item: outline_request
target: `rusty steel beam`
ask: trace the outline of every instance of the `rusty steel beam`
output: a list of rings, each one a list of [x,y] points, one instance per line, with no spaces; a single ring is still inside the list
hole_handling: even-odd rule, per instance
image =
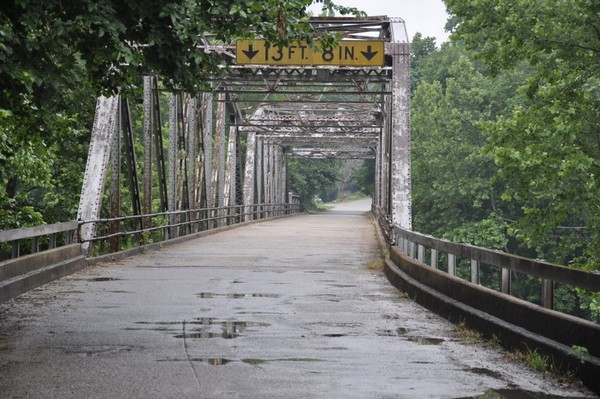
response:
[[[111,167],[110,194],[110,217],[115,218],[121,216],[121,122],[121,118],[117,116],[116,120],[110,157]],[[119,250],[119,237],[116,235],[110,239],[109,246],[111,252],[115,252]],[[111,235],[118,233],[120,229],[120,222],[116,221],[111,222],[109,231]],[[117,114],[120,115],[121,110],[121,106],[119,101]]]
[[[113,136],[118,116],[118,105],[121,99],[117,96],[114,97],[99,97],[97,102],[88,155],[77,216],[79,220],[96,220],[100,217],[101,202],[108,170],[107,166],[113,141]],[[82,225],[80,233],[83,240],[88,240],[95,237],[96,227],[95,223]],[[90,255],[90,246],[87,242],[82,245],[82,252],[86,255]]]
[[[143,163],[143,192],[142,213],[147,214],[152,213],[152,138],[155,130],[154,119],[153,82],[153,77],[146,75],[143,79],[143,108],[144,112],[143,139],[143,152],[144,156]]]
[[[410,83],[409,79],[410,47],[408,43],[393,43],[389,45],[393,65],[392,92],[392,102],[391,135],[391,151],[393,155],[391,161],[391,194],[391,208],[392,224],[407,229],[412,229],[411,198],[411,140],[409,119],[410,113]]]

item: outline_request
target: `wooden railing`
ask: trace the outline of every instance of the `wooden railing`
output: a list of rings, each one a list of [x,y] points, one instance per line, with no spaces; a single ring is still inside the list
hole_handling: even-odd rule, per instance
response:
[[[466,244],[459,244],[427,235],[390,225],[380,210],[375,209],[379,223],[383,225],[384,230],[389,231],[388,241],[396,245],[401,251],[419,262],[444,271],[453,276],[457,276],[457,264],[468,262],[469,272],[469,281],[475,284],[481,284],[481,270],[482,266],[495,268],[498,272],[499,281],[496,285],[502,293],[511,294],[511,274],[520,273],[541,279],[540,304],[547,308],[554,309],[554,292],[557,284],[564,284],[573,287],[596,292],[600,291],[600,273],[590,272],[554,264],[537,259],[530,259],[510,254],[497,250],[492,250]]]
[[[8,243],[11,247],[10,256],[4,256],[4,258],[17,258],[25,254],[37,253],[44,250],[57,248],[58,247],[71,244],[77,241],[77,237],[78,221],[65,222],[48,225],[44,225],[7,230],[0,231],[0,243]],[[27,242],[26,247],[22,246],[24,242]]]

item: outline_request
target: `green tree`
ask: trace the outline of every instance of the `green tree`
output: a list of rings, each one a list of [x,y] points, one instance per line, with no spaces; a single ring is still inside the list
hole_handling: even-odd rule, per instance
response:
[[[478,57],[488,65],[491,71],[497,74],[526,62],[531,70],[531,76],[523,91],[529,101],[514,109],[513,113],[488,126],[494,156],[499,168],[500,176],[508,185],[503,197],[507,201],[516,201],[521,204],[522,214],[512,229],[514,234],[530,247],[536,248],[540,255],[555,261],[582,263],[588,268],[597,268],[600,260],[600,207],[597,200],[600,193],[600,143],[598,126],[600,121],[600,2],[587,0],[534,2],[519,0],[510,2],[446,0],[449,12],[457,16],[458,22],[454,36],[463,40],[478,53]]]
[[[198,44],[204,40],[229,43],[236,38],[261,36],[275,42],[283,43],[296,39],[312,40],[318,36],[309,25],[305,9],[314,0],[228,0],[224,1],[104,0],[99,1],[85,0],[68,2],[52,1],[15,0],[2,3],[0,10],[0,229],[65,220],[74,217],[80,189],[95,98],[101,93],[108,94],[138,89],[144,74],[160,75],[167,85],[195,92],[205,87],[206,78],[212,74],[221,73],[226,62],[219,54],[198,50]],[[356,9],[336,6],[331,0],[320,0],[324,8],[344,14],[349,12],[358,13]],[[331,35],[323,40],[333,40]]]
[[[416,69],[420,72],[421,81],[414,91],[412,105],[413,163],[413,209],[415,230],[461,242],[466,242],[492,248],[506,248],[508,244],[505,219],[511,216],[512,210],[501,203],[500,197],[502,186],[493,180],[497,170],[491,153],[485,151],[488,143],[487,133],[482,129],[483,125],[506,113],[510,103],[511,93],[522,78],[515,74],[507,75],[492,81],[483,74],[462,45],[457,43],[445,45],[439,50],[422,59]]]
[[[294,158],[288,158],[288,165],[289,190],[299,194],[305,207],[314,207],[314,198],[322,192],[326,192],[331,188],[336,188],[336,183],[339,179],[339,174],[340,162],[337,160],[332,160],[326,159],[322,160],[318,159],[310,160]]]

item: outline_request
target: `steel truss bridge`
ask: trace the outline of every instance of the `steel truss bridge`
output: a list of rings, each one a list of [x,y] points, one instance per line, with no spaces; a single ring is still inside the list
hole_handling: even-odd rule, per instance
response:
[[[325,159],[374,159],[376,166],[376,184],[374,204],[395,223],[405,228],[411,228],[410,179],[409,79],[409,44],[403,20],[385,17],[366,18],[313,18],[311,22],[317,31],[336,32],[343,40],[384,42],[385,62],[380,66],[312,66],[235,64],[236,48],[230,44],[215,45],[205,38],[199,50],[221,54],[228,69],[224,77],[213,77],[210,91],[195,97],[181,92],[168,94],[168,132],[162,132],[160,84],[155,77],[144,77],[143,122],[142,144],[143,152],[142,170],[137,171],[128,100],[118,96],[98,99],[78,218],[87,221],[99,220],[105,182],[110,174],[110,218],[121,217],[121,159],[125,157],[133,215],[147,215],[156,212],[171,212],[171,225],[178,224],[182,219],[172,213],[195,209],[229,208],[228,215],[238,212],[245,221],[253,219],[257,208],[292,202],[287,191],[286,157]],[[96,223],[87,223],[82,230],[82,240],[96,240]],[[114,237],[111,247],[117,249],[118,223],[113,223],[109,233]],[[158,191],[160,199],[158,210],[153,204],[153,194]],[[168,135],[168,150],[163,150],[163,141]],[[240,154],[241,143],[245,143],[245,154]],[[140,230],[147,218],[139,218]]]
[[[553,311],[554,286],[563,284],[593,292],[600,291],[600,275],[475,247],[450,243],[411,231],[411,168],[409,110],[410,104],[409,70],[410,48],[403,19],[370,16],[366,18],[311,18],[315,30],[334,32],[349,43],[383,42],[382,65],[273,65],[262,63],[236,63],[238,48],[232,43],[216,43],[204,38],[197,50],[221,54],[226,74],[211,78],[210,89],[196,97],[184,92],[166,92],[156,76],[144,76],[142,108],[130,105],[132,100],[119,96],[98,98],[77,221],[48,226],[0,232],[0,242],[11,242],[14,250],[9,269],[33,268],[31,259],[18,258],[23,238],[31,241],[32,254],[40,250],[39,236],[48,236],[49,249],[65,243],[58,255],[40,257],[40,263],[80,264],[82,257],[121,251],[126,246],[140,246],[155,241],[168,240],[217,227],[300,212],[300,199],[288,190],[286,158],[331,159],[372,159],[375,163],[375,189],[372,209],[392,248],[386,271],[391,282],[451,319],[454,314],[492,335],[501,328],[507,340],[519,339],[577,367],[580,377],[598,391],[597,373],[600,368],[599,325]],[[507,298],[511,293],[511,277],[520,272],[540,279],[540,306],[519,303]],[[498,270],[500,293],[480,285],[481,267],[494,267]],[[364,51],[344,50],[340,56],[372,58],[375,52],[369,44]],[[1,291],[0,302],[38,284],[33,283]],[[570,358],[569,346],[576,336],[576,345],[588,349],[584,357]],[[466,262],[470,279],[458,281],[457,269]],[[246,47],[246,57],[255,58],[258,47]],[[141,134],[134,133],[136,122],[142,126]],[[67,266],[65,273],[79,266]],[[46,279],[56,278],[56,272]]]

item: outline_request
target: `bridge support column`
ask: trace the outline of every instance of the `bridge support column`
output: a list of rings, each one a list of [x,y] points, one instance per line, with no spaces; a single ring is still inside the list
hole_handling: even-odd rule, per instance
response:
[[[212,145],[213,125],[213,94],[210,92],[203,94],[203,103],[202,107],[203,121],[203,141],[204,163],[204,179],[205,185],[206,207],[209,208],[214,208],[214,194],[212,185],[213,163],[213,149]],[[208,210],[206,216],[208,218],[212,216],[212,211]],[[207,227],[212,226],[210,220]]]
[[[77,219],[87,221],[98,219],[100,215],[101,203],[107,171],[107,165],[111,150],[111,146],[118,116],[118,105],[120,98],[117,96],[109,98],[101,97],[97,100],[95,116],[84,177]],[[88,240],[95,237],[96,227],[93,222],[82,226],[80,233],[81,239]],[[87,242],[82,245],[82,252],[89,257],[91,250],[91,244]]]
[[[409,80],[410,48],[409,43],[390,43],[390,53],[392,57],[392,82],[391,143],[391,212],[392,222],[396,225],[406,229],[412,229],[411,204],[411,172],[410,129],[409,117],[410,113],[410,84]]]
[[[177,95],[173,94],[169,94],[169,136],[168,159],[168,212],[175,212],[177,209],[177,172],[178,148],[177,144],[178,138],[177,107]],[[169,238],[175,238],[178,234],[178,228],[172,226],[169,230]],[[178,221],[178,217],[174,215],[169,215],[169,224],[174,226]]]
[[[224,194],[224,207],[236,206],[236,179],[237,157],[237,153],[238,131],[236,127],[230,126],[229,130],[227,155],[226,164],[226,170],[223,196]],[[231,208],[225,211],[227,216],[232,217],[235,213],[235,208]]]
[[[224,222],[223,216],[225,203],[224,196],[225,186],[224,182],[225,178],[225,142],[226,120],[226,99],[224,93],[219,93],[218,97],[215,132],[216,136],[215,144],[217,157],[215,166],[217,170],[213,175],[213,190],[215,190],[216,202],[219,209],[218,212],[218,225],[222,226]]]
[[[253,204],[254,204],[256,176],[255,160],[257,144],[256,143],[256,132],[247,132],[247,141],[246,160],[244,174],[243,193],[244,215],[244,221],[249,221],[253,220],[254,213]]]
[[[256,158],[256,202],[257,204],[262,204],[265,202],[264,189],[264,173],[264,148],[265,148],[263,138],[257,139]],[[258,205],[255,211],[257,216],[260,217],[262,216],[263,207],[262,205]]]
[[[113,135],[113,139],[110,158],[111,168],[110,193],[110,217],[117,217],[121,216],[121,131],[121,120],[120,116],[116,118],[115,131]],[[117,252],[119,249],[120,238],[115,234],[119,232],[120,224],[117,220],[110,223],[110,234],[114,236],[110,239],[109,246],[111,252]],[[117,115],[121,114],[121,105],[119,100]]]
[[[200,205],[200,201],[198,197],[198,170],[197,166],[198,162],[198,151],[197,140],[199,131],[197,117],[198,111],[197,98],[188,98],[187,105],[187,119],[186,140],[185,144],[186,148],[186,168],[188,192],[188,210],[197,209]],[[189,214],[190,221],[194,221],[198,219],[197,211]],[[191,232],[196,232],[198,228],[197,222],[190,225]]]
[[[143,161],[143,191],[142,214],[148,214],[152,213],[152,138],[155,128],[153,115],[155,111],[153,108],[154,104],[153,97],[153,82],[154,78],[150,76],[145,76],[143,79],[143,88],[144,94],[143,102],[144,114],[143,137],[144,160]],[[143,224],[147,225],[150,221],[148,220]]]

